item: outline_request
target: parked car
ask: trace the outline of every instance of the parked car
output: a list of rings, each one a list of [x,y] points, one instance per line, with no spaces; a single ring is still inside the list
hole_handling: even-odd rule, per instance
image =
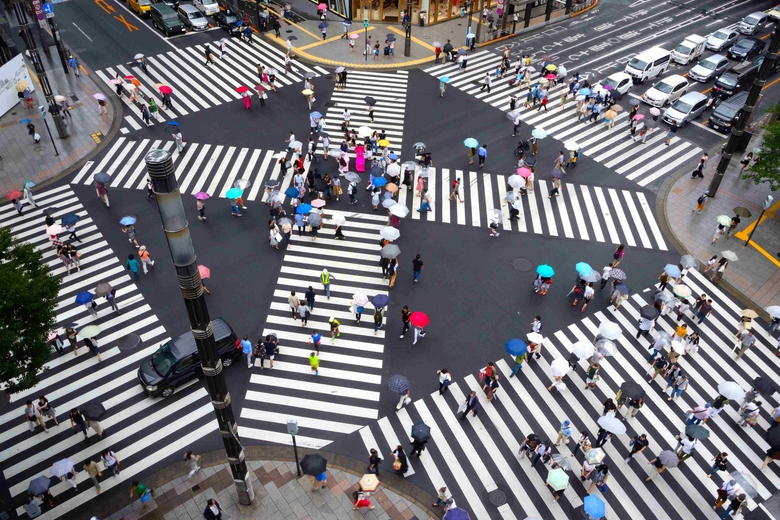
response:
[[[703,82],[707,82],[719,75],[729,66],[729,60],[724,56],[718,54],[714,54],[703,60],[700,60],[698,64],[689,71],[688,77],[696,81]]]
[[[175,11],[165,3],[161,1],[152,5],[151,11],[151,20],[153,25],[167,36],[174,34],[181,34],[187,31]]]
[[[705,46],[707,49],[719,52],[730,47],[736,43],[739,34],[736,30],[725,28],[717,31],[708,37]]]
[[[228,10],[224,11],[220,11],[212,17],[213,19],[218,26],[226,30],[230,36],[240,36],[241,31],[240,27],[236,24],[239,20],[239,18]]]
[[[697,118],[707,108],[707,96],[698,92],[689,92],[674,102],[663,114],[663,120],[670,124],[675,123],[677,127],[681,127]]]
[[[188,28],[195,31],[205,30],[208,29],[208,21],[201,12],[190,4],[184,4],[179,6],[178,13],[179,17],[183,24]]]
[[[689,84],[687,80],[680,75],[675,74],[662,79],[653,85],[642,97],[643,101],[653,106],[660,107],[672,102],[687,92]]]
[[[737,60],[744,61],[760,54],[766,46],[765,42],[759,39],[752,37],[742,39],[729,49],[728,53],[728,57]]]
[[[736,28],[741,34],[752,35],[761,29],[768,19],[768,15],[766,13],[758,11],[746,16],[739,22]]]
[[[189,331],[165,343],[147,359],[141,362],[138,372],[138,379],[146,395],[155,397],[159,396],[169,397],[174,393],[175,388],[191,380],[202,376],[201,362],[193,333]],[[242,355],[242,349],[237,348],[238,342],[237,336],[230,325],[223,318],[212,319],[212,329],[220,358],[224,367],[229,367],[234,361]]]

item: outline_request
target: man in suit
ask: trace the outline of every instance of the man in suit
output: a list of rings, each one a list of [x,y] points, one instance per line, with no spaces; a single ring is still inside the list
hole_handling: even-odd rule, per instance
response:
[[[461,420],[465,420],[470,411],[472,412],[475,417],[477,414],[477,409],[479,401],[474,390],[469,395],[466,400],[466,408],[462,415]]]

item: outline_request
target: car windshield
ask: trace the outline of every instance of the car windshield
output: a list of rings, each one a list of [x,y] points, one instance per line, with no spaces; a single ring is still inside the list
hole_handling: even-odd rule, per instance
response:
[[[653,88],[663,93],[667,94],[671,92],[673,87],[672,85],[664,82],[659,82],[655,84]]]
[[[718,109],[718,113],[725,118],[729,118],[730,119],[734,117],[737,113],[738,108],[733,108],[723,105],[721,105]]]
[[[157,373],[164,377],[170,373],[174,364],[176,363],[176,359],[170,350],[170,345],[165,344],[152,355],[152,363],[153,367]]]
[[[727,86],[735,86],[737,81],[736,76],[729,74],[725,74],[720,77],[719,82],[724,85]]]
[[[677,100],[672,106],[671,108],[681,113],[685,114],[689,113],[692,107],[693,106],[681,100]]]
[[[755,25],[759,23],[760,19],[758,16],[751,15],[745,18],[745,22],[751,25]]]
[[[225,18],[225,23],[232,24],[236,22],[237,21],[237,17],[233,15],[226,15]]]
[[[684,54],[689,54],[691,48],[688,46],[684,44],[679,44],[675,50],[679,53]]]
[[[603,87],[606,86],[611,86],[614,90],[618,85],[618,81],[615,80],[611,78],[606,78],[602,80],[601,80],[599,84]]]
[[[192,19],[204,18],[203,14],[199,11],[194,11],[189,13],[189,18]]]
[[[636,58],[634,58],[629,62],[629,66],[638,70],[643,70],[647,67],[647,63],[643,61]]]
[[[724,31],[717,31],[717,32],[713,34],[713,38],[721,40],[727,40],[729,37],[729,33],[728,33]]]
[[[710,60],[704,60],[699,63],[699,66],[709,70],[715,70],[717,66],[717,62]]]
[[[735,50],[737,49],[743,51],[749,50],[752,46],[752,42],[746,40],[742,40],[736,44],[734,48]]]

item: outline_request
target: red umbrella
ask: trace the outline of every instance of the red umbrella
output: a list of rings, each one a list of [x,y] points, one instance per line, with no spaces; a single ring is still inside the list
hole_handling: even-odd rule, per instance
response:
[[[130,80],[137,79],[134,76],[130,75],[127,75],[123,78],[126,80]]]
[[[429,317],[425,313],[419,312],[413,312],[410,317],[410,321],[414,327],[425,328],[430,322]]]
[[[236,88],[236,92],[241,93],[247,92],[250,89],[247,87],[242,85]]]
[[[260,85],[256,85],[255,89],[260,92],[262,92],[266,90],[265,87],[264,87]]]
[[[7,200],[19,199],[23,194],[21,191],[17,190],[13,190],[6,195]]]
[[[172,94],[172,88],[168,86],[164,85],[159,87],[159,91],[164,94]]]
[[[203,280],[210,277],[210,269],[207,267],[199,264],[198,268],[200,276]]]

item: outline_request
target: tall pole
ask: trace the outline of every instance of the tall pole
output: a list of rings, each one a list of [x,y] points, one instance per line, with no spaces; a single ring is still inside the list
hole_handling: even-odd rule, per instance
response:
[[[405,57],[410,57],[411,53],[411,38],[412,16],[412,0],[407,0],[406,14],[407,18],[405,37],[404,54]]]
[[[477,24],[477,29],[474,42],[475,46],[480,44],[481,32],[483,20],[482,19],[482,14],[484,10],[484,0],[480,0],[479,9],[478,13],[479,21]]]
[[[468,34],[472,34],[472,22],[474,7],[474,2],[477,0],[470,0],[469,3],[469,11],[468,15],[467,32],[466,43],[468,46]]]
[[[52,35],[53,35],[58,52],[65,74],[68,75],[69,73],[69,69],[67,61],[67,53],[59,31],[55,21],[55,17],[52,15],[48,20],[52,30]]]
[[[196,257],[188,227],[188,223],[175,174],[171,152],[160,149],[150,150],[145,159],[147,169],[153,188],[175,271],[201,361],[201,365],[210,399],[214,408],[228,460],[241,504],[248,505],[254,501],[254,492],[244,456],[244,451],[238,435],[238,427],[233,412],[221,361],[214,337]]]
[[[301,468],[300,469],[299,458],[297,449],[296,436],[292,434],[292,439],[294,451],[295,460],[297,472],[297,475],[299,478],[302,477]]]
[[[777,59],[778,50],[780,50],[780,28],[776,27],[770,43],[768,51],[763,61],[757,76],[752,85],[744,106],[732,130],[730,137],[722,151],[720,160],[717,166],[715,174],[712,179],[707,192],[709,197],[715,196],[732,157],[742,139],[743,133],[759,100],[762,90]]]
[[[44,113],[43,117],[44,123],[47,130],[47,132],[51,140],[52,144],[54,148],[55,154],[57,157],[59,154],[57,148],[48,124],[48,120],[46,118]]]
[[[26,12],[20,0],[13,0],[13,6],[19,25],[21,34],[23,38],[29,54],[29,58],[32,63],[37,76],[45,96],[47,106],[51,106],[55,104],[54,97],[47,75],[40,58],[35,41],[30,30]],[[63,116],[61,112],[57,112],[53,117],[59,138],[64,138],[68,137],[68,132],[63,120]]]

